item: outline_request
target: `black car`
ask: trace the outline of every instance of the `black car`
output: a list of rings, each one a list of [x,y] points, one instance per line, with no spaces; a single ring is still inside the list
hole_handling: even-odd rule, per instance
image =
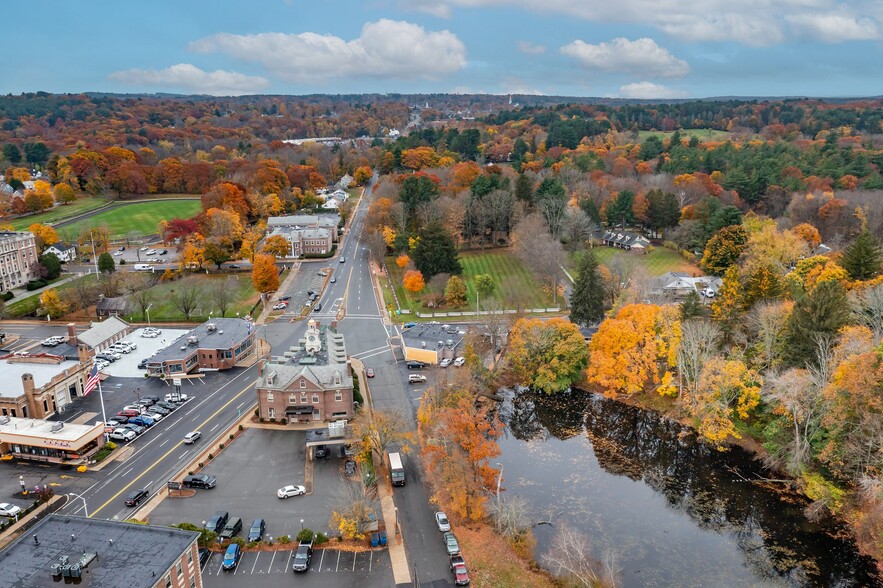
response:
[[[121,416],[117,415],[108,418],[108,422],[116,422],[120,424],[124,424],[128,423],[128,417]]]
[[[209,531],[216,533],[220,533],[224,528],[227,523],[229,515],[226,511],[217,511],[207,522],[205,528]]]
[[[155,405],[151,407],[150,411],[160,415],[163,416],[170,414],[171,410],[168,409],[158,405]]]
[[[319,459],[320,458],[328,458],[329,454],[328,449],[324,446],[316,446],[315,451],[315,458]]]
[[[238,517],[230,518],[219,535],[219,540],[229,540],[236,536],[240,531],[242,527],[242,520]]]
[[[291,296],[289,295],[284,295],[286,296],[281,296],[277,299],[280,301],[287,301],[291,300]]]
[[[165,255],[169,252],[165,249],[164,249],[159,252],[159,255]]]
[[[170,402],[162,401],[158,401],[160,402],[156,402],[154,408],[159,407],[166,409],[170,411],[173,411],[178,408],[178,405]]]
[[[140,369],[146,369],[148,361],[148,359],[143,359],[138,363],[137,368]]]
[[[195,474],[186,476],[185,477],[182,482],[184,487],[208,489],[214,488],[216,484],[216,477],[205,474]]]
[[[136,506],[148,498],[149,492],[145,489],[140,489],[131,492],[125,499],[125,505],[132,507]]]
[[[199,562],[201,568],[204,568],[209,559],[211,555],[211,551],[206,548],[199,548],[198,551]]]
[[[161,397],[154,395],[142,395],[141,398],[144,399],[151,400],[155,403],[159,401]]]
[[[263,518],[259,518],[254,520],[248,534],[248,541],[253,542],[260,541],[264,532],[265,528],[265,523]]]
[[[232,269],[238,269],[242,267],[241,265],[235,264],[230,264],[228,267]]]
[[[423,362],[414,360],[411,360],[406,363],[408,369],[421,369],[425,368],[427,364]]]
[[[95,356],[97,359],[101,359],[110,363],[116,362],[116,358],[111,355],[105,354],[99,354]]]

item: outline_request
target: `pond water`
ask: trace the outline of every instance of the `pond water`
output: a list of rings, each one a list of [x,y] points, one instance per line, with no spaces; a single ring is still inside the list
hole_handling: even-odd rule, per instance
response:
[[[567,523],[586,534],[592,544],[593,556],[600,560],[609,552],[615,552],[621,587],[675,587],[786,586],[871,587],[883,586],[872,559],[860,555],[843,527],[831,521],[812,523],[802,514],[806,501],[777,492],[775,486],[745,481],[759,475],[771,475],[739,447],[721,453],[699,441],[690,429],[650,411],[627,406],[594,394],[576,391],[564,395],[552,396],[507,392],[500,412],[507,429],[501,441],[504,495],[522,495],[531,506],[533,522]],[[533,527],[538,542],[537,558],[548,549],[556,528],[543,524]]]

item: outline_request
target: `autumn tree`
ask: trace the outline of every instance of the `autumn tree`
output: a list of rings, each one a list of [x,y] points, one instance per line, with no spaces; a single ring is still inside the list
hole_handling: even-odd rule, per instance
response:
[[[395,262],[397,266],[402,269],[406,268],[411,262],[410,257],[406,254],[402,254],[397,257]]]
[[[204,214],[204,221],[205,229],[203,233],[205,236],[220,239],[224,239],[232,243],[241,239],[243,232],[243,228],[240,218],[235,212],[211,208]]]
[[[44,312],[48,316],[52,318],[58,318],[62,316],[67,312],[68,308],[67,304],[63,302],[58,293],[55,289],[49,289],[40,294],[40,302]]]
[[[291,245],[286,238],[280,235],[270,235],[265,241],[261,251],[264,253],[272,255],[278,258],[290,257],[292,248]]]
[[[203,251],[203,256],[206,261],[215,264],[218,270],[220,270],[222,264],[232,258],[232,252],[229,246],[217,239],[211,239],[206,242]]]
[[[810,293],[801,295],[795,302],[788,323],[787,339],[788,343],[786,355],[789,364],[793,366],[802,366],[813,359],[817,338],[821,336],[833,337],[849,320],[850,309],[844,289],[837,281],[826,281],[819,284]]]
[[[777,299],[783,294],[784,288],[780,274],[767,264],[757,264],[748,271],[744,286],[744,304],[746,308],[752,307],[755,303],[760,301]]]
[[[598,323],[603,319],[604,315],[606,295],[606,288],[599,271],[598,263],[592,250],[588,250],[579,256],[576,270],[577,276],[574,283],[570,301],[571,312],[570,321],[583,326]]]
[[[393,445],[407,444],[411,437],[408,431],[407,421],[402,413],[397,410],[380,410],[368,409],[360,412],[358,418],[353,421],[353,437],[359,440],[363,448],[372,451],[378,459],[384,456],[388,448]]]
[[[336,485],[331,495],[332,511],[329,526],[337,530],[344,539],[361,541],[366,538],[372,525],[376,523],[380,509],[377,499],[368,494],[360,483],[346,480]]]
[[[878,242],[866,229],[860,233],[856,238],[844,251],[839,264],[846,270],[851,278],[855,280],[867,280],[875,277],[880,274],[883,252]]]
[[[200,269],[204,266],[205,260],[205,240],[201,234],[195,233],[186,239],[183,248],[181,252],[179,261],[181,269]]]
[[[762,302],[754,306],[748,317],[747,324],[749,328],[750,340],[754,341],[752,352],[754,365],[766,368],[775,368],[780,364],[787,345],[786,335],[789,318],[793,305],[791,301],[783,302],[774,302]]]
[[[33,223],[28,228],[28,232],[34,234],[36,243],[39,251],[42,253],[45,249],[59,241],[59,238],[54,228],[48,225],[37,223]]]
[[[418,270],[408,270],[403,277],[403,284],[406,290],[413,293],[417,293],[421,291],[425,288],[425,283],[422,272]]]
[[[240,223],[244,225],[247,219],[252,212],[252,205],[243,186],[232,182],[219,182],[210,188],[202,197],[202,207],[204,211],[208,211],[213,208],[235,213],[239,216]]]
[[[363,186],[370,180],[373,175],[373,170],[368,166],[361,166],[355,170],[353,174],[353,178],[355,185],[359,186]]]
[[[416,267],[427,279],[439,273],[446,273],[458,275],[462,273],[462,268],[458,259],[456,248],[453,239],[439,222],[432,222],[421,232],[419,241],[413,252],[413,259]]]
[[[55,185],[54,192],[54,197],[56,202],[61,205],[68,204],[76,199],[76,193],[70,185],[64,182],[62,182]]]
[[[721,449],[727,437],[742,438],[733,421],[737,419],[748,420],[751,411],[760,404],[760,392],[763,382],[759,374],[749,368],[741,361],[716,357],[705,362],[699,377],[695,393],[685,397],[685,403],[691,415],[699,421],[698,430],[708,440]]]
[[[449,306],[464,306],[467,302],[467,290],[465,282],[458,276],[451,276],[447,281],[444,292],[445,300]]]
[[[811,250],[815,249],[821,242],[821,237],[817,228],[810,224],[806,223],[802,223],[793,227],[791,231],[805,241]]]
[[[185,320],[189,321],[191,316],[198,306],[204,295],[201,282],[195,276],[190,276],[176,283],[175,287],[170,291],[172,304],[181,312]]]
[[[700,265],[707,272],[713,275],[722,276],[727,269],[736,263],[744,250],[748,240],[746,231],[742,226],[726,226],[713,236],[706,245]]]
[[[266,254],[257,254],[254,259],[252,273],[252,283],[255,290],[260,293],[272,292],[278,289],[279,285],[279,273],[275,264],[275,259],[272,255]]]
[[[588,355],[584,339],[577,326],[565,319],[556,317],[545,321],[525,318],[517,320],[511,329],[509,340],[508,362],[513,374],[520,384],[529,386],[547,393],[561,392],[568,389],[587,365]]]

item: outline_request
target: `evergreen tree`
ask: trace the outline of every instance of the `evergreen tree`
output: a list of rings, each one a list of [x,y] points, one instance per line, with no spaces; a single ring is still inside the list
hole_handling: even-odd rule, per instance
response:
[[[880,246],[870,233],[866,229],[847,247],[843,254],[840,265],[847,271],[852,279],[859,280],[867,280],[877,276],[880,272],[881,261],[883,257]]]
[[[38,261],[45,271],[45,277],[50,280],[59,277],[62,269],[61,262],[57,256],[53,253],[44,253],[38,257]]]
[[[99,255],[98,261],[98,268],[101,273],[108,274],[115,272],[115,263],[113,258],[108,252],[104,252]]]
[[[606,209],[607,222],[610,227],[618,225],[627,226],[634,225],[635,219],[633,209],[635,194],[629,190],[622,190],[617,196],[614,201],[609,204]]]
[[[14,166],[21,162],[22,158],[22,154],[20,150],[17,146],[13,144],[8,143],[3,146],[2,152],[5,159]]]
[[[677,198],[673,193],[664,193],[658,189],[654,189],[647,194],[648,206],[647,212],[648,222],[648,226],[652,231],[656,232],[669,227],[675,227],[679,224],[681,213]]]
[[[533,188],[531,179],[524,173],[520,173],[515,186],[515,195],[517,199],[527,203],[531,203],[533,199]]]
[[[593,252],[589,250],[582,254],[579,258],[576,270],[577,274],[573,288],[570,301],[571,308],[570,321],[583,326],[600,322],[604,316],[606,293],[606,288],[598,268],[598,263]]]
[[[819,283],[808,295],[804,295],[796,301],[788,323],[786,357],[790,365],[801,367],[815,357],[817,336],[835,336],[842,327],[847,324],[850,317],[850,306],[845,292],[839,281],[829,280]]]
[[[458,259],[455,245],[453,240],[444,228],[439,222],[435,221],[429,224],[422,232],[414,252],[413,259],[417,269],[421,271],[427,281],[439,273],[462,274],[462,268]]]
[[[698,294],[695,290],[691,290],[680,305],[680,316],[682,321],[684,321],[704,315],[704,307],[702,304]]]

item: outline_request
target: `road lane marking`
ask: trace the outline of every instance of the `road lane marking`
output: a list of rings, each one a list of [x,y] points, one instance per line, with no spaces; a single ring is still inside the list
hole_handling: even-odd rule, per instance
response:
[[[168,443],[172,439],[167,439],[164,441],[158,447],[158,448],[162,447]]]
[[[190,450],[186,451],[178,458],[179,460],[182,459],[188,455],[189,451]]]
[[[210,433],[214,431],[220,424],[221,423],[216,423],[216,425],[212,427],[209,431]]]
[[[174,451],[180,448],[183,444],[183,439],[171,448],[163,455],[142,471],[139,475],[110,498],[103,504],[94,510],[90,518],[94,518],[102,510],[135,484],[139,480],[146,475]],[[254,387],[254,383],[250,383],[214,413],[208,417],[195,429],[198,430],[205,427],[209,421],[217,416],[240,398],[245,393]]]

